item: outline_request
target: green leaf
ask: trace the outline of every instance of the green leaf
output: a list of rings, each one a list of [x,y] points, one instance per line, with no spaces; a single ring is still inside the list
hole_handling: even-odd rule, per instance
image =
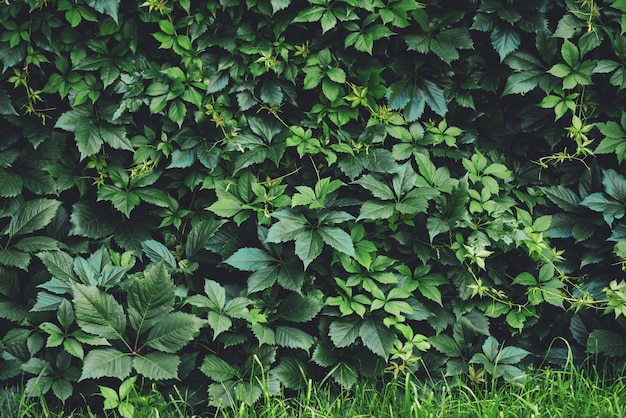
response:
[[[507,80],[502,94],[503,96],[513,94],[524,94],[536,88],[545,77],[545,71],[538,69],[529,70],[520,72],[516,72],[510,75]]]
[[[625,13],[626,13],[626,0],[617,0],[610,6],[613,8],[615,8]]]
[[[168,112],[168,116],[170,120],[174,122],[180,127],[181,127],[187,113],[187,109],[183,101],[175,100],[170,103],[170,106]]]
[[[554,65],[547,71],[551,74],[556,77],[560,78],[564,78],[568,76],[572,73],[572,69],[566,65],[561,63],[559,63]]]
[[[612,357],[617,357],[626,355],[626,341],[622,335],[608,330],[596,329],[590,333],[587,342],[587,350],[591,353],[600,353]]]
[[[158,350],[170,353],[175,353],[182,349],[186,344],[194,338],[204,324],[204,321],[194,315],[181,312],[173,312],[162,318],[150,329],[146,340],[146,344],[151,347]]]
[[[94,123],[92,112],[85,107],[79,107],[66,112],[59,116],[54,127],[74,133],[81,160],[87,157],[98,153],[104,142],[99,133],[99,129]]]
[[[272,10],[275,15],[278,11],[288,8],[291,3],[291,0],[270,0],[270,2],[272,6]]]
[[[140,374],[150,379],[157,380],[178,379],[178,368],[181,361],[178,355],[172,354],[156,352],[150,352],[152,353],[143,354],[133,357],[132,363],[133,368]]]
[[[329,227],[325,226],[318,229],[319,236],[321,236],[322,240],[327,244],[338,251],[353,257],[355,257],[354,245],[350,236],[350,235],[341,229],[336,227]]]
[[[37,253],[37,257],[41,259],[51,275],[61,280],[69,282],[74,281],[76,277],[72,268],[73,258],[67,253],[60,251],[48,251],[48,252]]]
[[[91,287],[76,283],[72,283],[73,299],[76,321],[83,331],[109,339],[123,339],[126,326],[126,318],[122,306],[114,299],[112,295],[107,294],[95,287]]]
[[[200,368],[201,371],[211,379],[216,382],[224,382],[234,378],[239,377],[240,373],[238,369],[232,366],[225,361],[214,355],[210,354],[205,357]]]
[[[271,345],[275,345],[275,334],[273,330],[269,327],[257,322],[251,325],[250,327],[254,335],[259,342],[260,347],[264,344]]]
[[[61,243],[57,240],[53,238],[45,236],[29,236],[21,239],[13,245],[14,248],[21,251],[29,253],[34,253],[42,251],[50,251],[59,250]]]
[[[277,377],[285,387],[294,390],[298,390],[306,388],[307,380],[306,365],[299,360],[293,357],[286,357],[281,360],[280,364],[271,370],[272,375]]]
[[[279,346],[304,350],[308,352],[314,341],[313,337],[307,333],[297,328],[286,326],[278,326],[275,330],[275,334],[276,344]]]
[[[48,225],[54,217],[61,203],[56,200],[42,198],[28,201],[21,205],[17,211],[12,217],[6,232],[10,237],[22,235],[41,229]]]
[[[0,115],[12,115],[17,116],[18,114],[13,106],[13,102],[3,87],[0,87]]]
[[[118,12],[120,0],[86,0],[86,3],[95,10],[101,13],[104,13],[111,17],[118,24]]]
[[[273,266],[259,269],[254,272],[249,276],[247,281],[248,293],[258,292],[266,289],[274,285],[278,279],[278,275],[279,267],[276,265]]]
[[[52,384],[52,388],[53,392],[58,399],[64,402],[72,395],[73,391],[73,387],[72,383],[67,380],[61,379],[55,380]]]
[[[140,204],[141,200],[139,196],[135,192],[123,190],[111,185],[103,185],[98,190],[98,201],[106,200],[111,201],[114,207],[128,218],[130,218],[130,213],[136,206]]]
[[[581,205],[585,206],[594,211],[602,213],[603,218],[608,225],[612,225],[614,220],[615,219],[622,219],[626,211],[626,207],[624,203],[621,203],[610,197],[598,192],[599,193],[592,193],[580,202]]]
[[[440,334],[429,339],[429,341],[434,348],[441,353],[447,356],[452,358],[456,357],[460,357],[462,354],[460,347],[454,339],[448,335],[444,334]]]
[[[295,254],[302,260],[305,270],[309,264],[321,254],[323,247],[323,240],[321,235],[316,230],[313,229],[309,230],[303,230],[297,237],[295,243]]]
[[[426,104],[438,115],[444,117],[448,111],[446,98],[445,97],[444,90],[439,86],[432,82],[427,80],[423,80],[422,88],[421,90],[423,93]]]
[[[516,364],[526,357],[531,354],[529,351],[517,347],[507,346],[500,351],[496,358],[497,364]]]
[[[274,257],[263,250],[258,248],[241,248],[223,262],[244,271],[257,271],[271,266],[279,262]]]
[[[283,92],[279,84],[278,84],[272,80],[266,80],[261,84],[260,95],[262,101],[272,107],[279,107],[283,100]]]
[[[302,323],[310,321],[316,317],[323,307],[322,301],[315,297],[309,296],[305,296],[292,293],[283,300],[281,302],[278,309],[278,315],[285,320],[294,323]]]
[[[27,253],[10,248],[8,249],[4,249],[0,248],[0,265],[19,268],[25,271],[27,271],[31,260],[31,256]]]
[[[96,349],[92,350],[85,356],[83,364],[82,371],[79,381],[91,378],[95,379],[103,377],[113,377],[121,380],[125,379],[130,375],[132,368],[132,361],[129,355],[113,348],[105,348],[101,349]]]
[[[490,38],[493,46],[500,56],[500,61],[502,61],[511,53],[515,51],[519,48],[521,41],[519,34],[513,27],[496,27],[491,33]]]
[[[395,332],[391,329],[385,326],[382,322],[370,317],[364,321],[359,330],[359,335],[363,343],[369,350],[383,358],[387,359],[392,349],[397,338]]]
[[[108,211],[96,205],[90,205],[87,201],[80,200],[73,205],[70,217],[71,228],[70,231],[71,234],[93,239],[100,239],[113,233],[115,228],[113,223],[107,213]]]
[[[383,202],[376,200],[368,200],[363,203],[360,209],[359,215],[357,221],[364,219],[373,220],[384,219],[388,219],[394,214],[395,210],[395,203]]]
[[[210,307],[217,311],[221,311],[224,309],[226,301],[226,292],[224,288],[218,283],[212,280],[205,279],[204,291],[211,303]]]
[[[141,243],[141,247],[143,251],[150,259],[152,261],[156,263],[162,260],[164,260],[167,265],[172,268],[176,268],[177,264],[175,259],[171,252],[166,246],[155,240],[146,240]]]
[[[220,198],[215,202],[207,208],[209,210],[219,216],[229,218],[234,216],[238,213],[245,208],[245,204],[233,197],[231,198]]]
[[[218,312],[210,311],[208,314],[208,323],[213,331],[213,341],[222,333],[228,330],[232,327],[232,320],[227,316]]]
[[[147,268],[143,279],[137,279],[131,286],[128,292],[128,318],[131,326],[137,333],[142,334],[146,329],[150,328],[163,319],[173,309],[174,301],[174,285],[163,263],[161,262]]]
[[[113,125],[105,123],[101,123],[98,129],[98,133],[102,140],[110,146],[115,149],[123,150],[134,151],[130,141],[126,136],[126,131],[125,127],[117,125]]]
[[[8,171],[0,170],[0,196],[5,198],[18,196],[22,192],[23,186],[23,180],[21,176],[16,173],[12,173]]]
[[[393,192],[389,186],[376,178],[371,174],[366,174],[354,182],[355,183],[360,185],[367,190],[371,192],[373,196],[379,199],[384,200],[392,200],[396,197]]]
[[[330,324],[329,331],[329,335],[334,345],[339,348],[346,347],[356,342],[356,341],[359,336],[359,332],[362,322],[359,318],[346,317],[334,321]]]
[[[579,52],[577,47],[571,42],[565,39],[562,46],[561,51],[562,56],[564,60],[570,68],[574,67],[578,64],[579,58]]]

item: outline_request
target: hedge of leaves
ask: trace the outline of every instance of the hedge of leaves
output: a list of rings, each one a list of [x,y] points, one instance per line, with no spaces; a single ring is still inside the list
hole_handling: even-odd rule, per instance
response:
[[[262,394],[303,387],[309,379],[331,379],[348,388],[362,378],[377,379],[407,373],[460,376],[479,384],[485,373],[493,378],[522,379],[524,365],[567,359],[566,340],[578,359],[626,359],[626,281],[626,180],[622,163],[626,155],[626,0],[426,0],[206,0],[148,0],[142,4],[126,0],[6,0],[0,6],[0,122],[0,378],[7,387],[25,382],[29,395],[46,394],[64,401],[97,393],[97,386],[132,376],[202,392],[211,405],[256,401]]]

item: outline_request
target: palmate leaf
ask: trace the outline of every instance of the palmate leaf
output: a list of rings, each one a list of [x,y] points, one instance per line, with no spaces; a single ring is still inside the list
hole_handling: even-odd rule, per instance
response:
[[[150,330],[147,337],[146,345],[157,350],[170,353],[175,353],[183,348],[187,343],[193,339],[196,334],[205,323],[205,321],[193,315],[182,312],[174,312],[162,318]]]
[[[76,144],[80,153],[81,160],[90,156],[98,153],[105,142],[113,148],[132,151],[133,148],[126,136],[126,131],[124,127],[119,125],[114,125],[104,122],[100,122],[96,123],[93,112],[86,104],[63,113],[57,120],[55,127],[70,132],[74,133]]]
[[[174,379],[178,379],[178,369],[181,361],[178,355],[158,352],[150,352],[152,353],[143,354],[133,357],[132,362],[132,367],[140,374],[150,379],[157,380]]]
[[[76,317],[76,321],[83,331],[109,339],[123,339],[126,326],[126,316],[121,305],[114,299],[112,295],[106,293],[95,287],[86,286],[78,283],[73,283],[72,288],[74,308]]]
[[[175,287],[162,261],[149,267],[146,271],[143,279],[139,279],[134,282],[128,292],[128,316],[130,324],[136,332],[140,334],[162,319],[173,309]]]
[[[132,360],[130,355],[122,352],[114,348],[93,349],[85,356],[83,364],[82,371],[79,381],[90,378],[95,379],[103,377],[112,377],[123,380],[130,375],[132,368]]]
[[[28,201],[23,204],[13,216],[6,231],[7,234],[12,237],[26,234],[43,228],[52,221],[61,202],[56,200],[43,198]]]

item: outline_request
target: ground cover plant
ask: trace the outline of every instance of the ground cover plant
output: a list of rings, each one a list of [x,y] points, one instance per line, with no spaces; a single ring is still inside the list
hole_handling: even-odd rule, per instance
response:
[[[442,417],[549,417],[573,416],[586,417],[610,417],[623,416],[626,403],[626,389],[623,378],[613,380],[614,370],[602,371],[569,367],[565,370],[544,369],[532,371],[525,383],[499,383],[495,380],[468,384],[457,378],[447,378],[429,382],[415,379],[408,375],[381,384],[359,381],[349,390],[330,384],[309,383],[298,394],[274,396],[263,394],[263,401],[251,406],[242,400],[230,406],[217,409],[208,414],[190,404],[188,394],[179,392],[167,399],[155,388],[144,388],[133,378],[119,385],[119,390],[102,391],[106,400],[110,401],[109,409],[97,414],[87,405],[68,411],[53,410],[45,398],[30,398],[23,392],[16,392],[0,401],[0,418],[72,417],[77,418],[98,416],[117,417],[150,418],[162,416],[174,417],[257,418],[324,417]]]
[[[362,381],[405,376],[524,382],[527,368],[548,359],[555,366],[588,358],[621,370],[626,354],[626,282],[623,278],[626,255],[625,101],[626,3],[622,1],[569,0],[359,1],[226,0],[201,2],[152,0],[140,3],[123,0],[7,0],[0,5],[0,119],[3,127],[0,154],[0,377],[7,389],[25,383],[27,396],[48,397],[68,406],[85,398],[102,400],[102,390],[135,379],[166,393],[175,384],[215,409],[248,403],[329,379],[347,389]]]

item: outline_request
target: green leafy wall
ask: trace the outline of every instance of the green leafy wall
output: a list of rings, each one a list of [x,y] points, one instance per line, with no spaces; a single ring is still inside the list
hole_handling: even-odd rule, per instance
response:
[[[347,388],[360,379],[407,373],[458,376],[473,380],[481,369],[493,378],[522,379],[526,364],[565,361],[567,340],[577,359],[624,360],[626,181],[622,164],[626,150],[626,5],[625,1],[487,0],[442,1],[386,0],[223,0],[219,1],[7,0],[0,6],[0,124],[0,330],[0,378],[8,386],[25,382],[30,395],[49,394],[63,401],[96,393],[98,384],[131,376],[205,391],[212,406],[238,399],[253,402],[263,394],[304,387],[308,379],[331,378]]]

